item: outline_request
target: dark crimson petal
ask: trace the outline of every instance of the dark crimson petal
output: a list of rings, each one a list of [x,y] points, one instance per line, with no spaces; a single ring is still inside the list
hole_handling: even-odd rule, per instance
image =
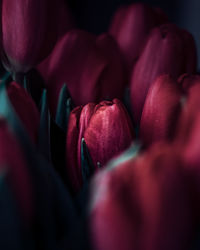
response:
[[[50,108],[53,114],[55,114],[60,90],[65,82],[75,105],[85,105],[90,102],[97,102],[107,98],[111,99],[116,97],[121,98],[123,97],[125,85],[125,76],[123,64],[119,48],[113,38],[106,34],[104,34],[97,38],[91,34],[84,31],[74,30],[69,32],[58,42],[49,58],[39,65],[38,68],[44,79],[47,86],[50,105]]]
[[[13,72],[25,72],[42,60],[50,53],[60,35],[66,32],[71,26],[70,15],[66,5],[63,0],[54,1],[55,0],[28,0],[24,2],[23,0],[2,0],[2,34],[3,48],[6,55],[7,59],[4,63],[9,70]]]
[[[166,21],[165,18],[162,18],[163,14],[160,10],[155,11],[147,5],[140,3],[135,3],[127,7],[123,6],[117,10],[112,20],[110,27],[109,32],[116,40],[122,52],[128,68],[128,72],[131,72],[132,68],[139,56],[148,36],[151,29],[156,26]]]
[[[26,91],[26,90],[17,83],[15,82],[11,82],[7,87],[7,93],[10,100],[16,112],[19,117],[32,140],[36,143],[37,141],[39,124],[40,116],[39,118],[39,113],[35,104],[31,97]]]
[[[107,66],[107,62],[101,54],[96,44],[96,40],[95,36],[84,31],[74,30],[67,33],[63,38],[59,40],[50,56],[43,62],[38,66],[38,68],[46,83],[48,91],[49,103],[51,112],[55,115],[56,111],[59,94],[62,87],[65,82],[71,95],[73,102],[77,105],[84,105],[97,99],[97,90],[101,87],[96,84],[102,72],[105,68]]]
[[[102,99],[107,99],[111,100],[114,98],[122,99],[124,95],[124,90],[128,80],[126,77],[125,72],[125,67],[123,63],[123,59],[121,53],[117,44],[115,40],[109,35],[105,33],[101,35],[96,39],[96,43],[101,52],[102,56],[103,55],[107,62],[107,66],[99,78],[97,83],[96,83],[98,90],[98,100],[95,101],[102,101]]]
[[[136,158],[134,158],[112,168],[108,167],[101,171],[99,171],[92,181],[90,203],[90,227],[91,237],[94,249],[99,250],[129,250],[136,249],[151,250],[188,249],[193,238],[195,219],[192,213],[192,207],[187,184],[180,156],[170,147],[162,144],[158,144],[147,153]]]
[[[170,140],[174,134],[176,126],[176,123],[181,112],[181,93],[180,86],[178,86],[177,82],[167,75],[163,75],[165,76],[158,77],[149,90],[146,98],[142,114],[140,125],[140,135],[141,139],[145,146],[148,146],[157,141]]]

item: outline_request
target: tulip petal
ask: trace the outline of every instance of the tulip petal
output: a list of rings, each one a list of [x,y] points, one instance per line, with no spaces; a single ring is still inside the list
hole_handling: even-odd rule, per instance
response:
[[[140,126],[140,135],[143,142],[146,147],[157,141],[165,140],[169,140],[173,137],[175,130],[176,126],[176,122],[181,112],[181,91],[177,83],[171,78],[167,75],[165,75],[156,79],[156,80],[150,88],[147,95],[144,106],[141,119]]]
[[[184,31],[180,30],[176,26],[171,24],[167,24],[154,29],[151,33],[143,51],[134,69],[132,74],[131,87],[131,97],[133,113],[135,121],[138,123],[140,122],[143,107],[147,93],[149,88],[157,77],[163,74],[168,74],[177,79],[179,75],[183,73],[191,70],[189,66],[186,66],[191,62],[186,59],[189,50],[185,51],[185,43],[183,35]],[[194,51],[192,48],[193,44],[190,44],[191,47],[190,52]],[[195,71],[195,68],[192,69]]]

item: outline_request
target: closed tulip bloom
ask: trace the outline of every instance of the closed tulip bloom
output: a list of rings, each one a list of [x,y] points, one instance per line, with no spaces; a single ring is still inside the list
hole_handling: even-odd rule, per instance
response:
[[[31,181],[23,154],[19,145],[15,137],[12,133],[5,120],[4,121],[1,117],[0,122],[0,170],[1,174],[5,174],[6,179],[8,183],[17,205],[20,215],[25,219],[26,223],[30,221],[33,215],[33,193]]]
[[[187,87],[187,91],[185,96],[185,100],[183,104],[182,111],[178,124],[176,132],[176,136],[174,141],[177,148],[181,148],[181,151],[184,151],[183,156],[187,162],[191,166],[199,166],[200,162],[200,158],[199,141],[200,135],[199,131],[200,125],[200,101],[199,97],[200,85],[199,76],[193,76],[183,79],[182,84]]]
[[[128,6],[123,6],[117,10],[111,22],[109,33],[115,38],[118,43],[123,54],[129,71],[130,73],[132,68],[139,56],[148,36],[151,29],[167,21],[167,19],[160,9],[155,10],[145,4],[141,3],[135,3]]]
[[[97,250],[130,250],[135,249],[150,250],[189,249],[194,231],[194,218],[192,212],[192,207],[189,196],[187,183],[182,166],[181,158],[168,146],[162,144],[158,144],[145,154],[124,162],[111,168],[108,166],[103,170],[98,172],[92,181],[91,189],[90,212],[89,222],[93,248]]]
[[[183,73],[191,73],[195,72],[196,68],[196,62],[193,61],[196,56],[189,56],[189,53],[193,53],[195,50],[193,42],[191,42],[189,47],[185,45],[190,43],[189,42],[194,40],[189,33],[176,27],[175,25],[171,24],[166,24],[154,29],[151,33],[149,37],[142,53],[139,59],[136,64],[132,73],[131,86],[131,99],[134,118],[137,123],[139,123],[141,118],[142,111],[146,96],[150,87],[154,81],[157,77],[163,74],[169,74],[176,79]],[[193,67],[189,67],[189,65],[193,65]]]
[[[82,186],[81,161],[81,142],[83,137],[87,146],[95,169],[99,166],[103,166],[113,157],[118,155],[130,145],[133,138],[133,129],[128,115],[122,103],[119,100],[115,99],[112,101],[103,101],[98,104],[90,103],[83,107],[76,107],[71,113],[69,119],[67,136],[66,149],[67,170],[69,174],[72,184],[75,190],[77,190]]]
[[[59,36],[68,30],[71,25],[69,19],[69,12],[63,0],[53,1],[55,0],[25,0],[27,1],[19,0],[2,0],[2,45],[5,54],[3,60],[5,66],[12,72],[26,72],[47,56],[53,48]]]
[[[200,111],[200,101],[199,96],[200,86],[200,82],[198,79],[199,77],[192,76],[183,80],[181,84],[184,86],[187,91],[184,97],[184,101],[182,107],[182,111],[177,129],[177,133],[176,140],[184,142],[185,141],[186,142],[188,137],[190,136],[190,132],[192,131],[192,125],[196,119],[198,114]],[[190,85],[188,88],[188,84]]]
[[[113,38],[108,35],[104,34],[96,38],[95,36],[84,31],[74,30],[67,33],[56,45],[50,56],[37,67],[45,81],[47,87],[50,109],[55,116],[60,90],[65,82],[75,105],[84,105],[90,102],[96,102],[105,99],[122,98],[125,84],[124,69],[120,52],[118,47]]]
[[[140,125],[140,136],[142,141],[146,147],[158,141],[167,140],[171,140],[174,135],[177,121],[179,116],[181,112],[181,100],[182,96],[181,89],[177,82],[167,75],[162,76],[157,78],[149,90],[146,98],[142,114]]]
[[[25,128],[32,141],[36,143],[37,141],[38,132],[39,126],[39,122],[40,118],[38,110],[34,102],[31,97],[26,91],[25,89],[15,82],[11,82],[7,87],[7,94],[13,107],[15,111]]]

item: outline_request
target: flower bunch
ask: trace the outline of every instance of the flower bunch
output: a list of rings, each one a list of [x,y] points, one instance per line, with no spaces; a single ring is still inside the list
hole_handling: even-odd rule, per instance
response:
[[[25,0],[1,0],[1,40],[0,102],[0,249],[30,249],[59,250],[63,249],[130,250],[179,250],[196,249],[199,243],[200,171],[200,78],[198,74],[195,42],[191,34],[171,23],[162,10],[139,3],[121,7],[115,12],[108,30],[102,34],[95,35],[78,28],[68,6],[64,0]]]

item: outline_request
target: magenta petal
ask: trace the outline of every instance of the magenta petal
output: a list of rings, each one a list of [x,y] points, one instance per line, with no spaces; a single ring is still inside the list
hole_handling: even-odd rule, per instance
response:
[[[95,112],[91,118],[87,128],[85,130],[84,135],[85,141],[87,145],[94,164],[97,168],[98,162],[103,167],[112,157],[116,156],[129,147],[133,139],[133,132],[131,124],[128,115],[125,110],[122,103],[116,99],[111,102],[103,102],[99,104],[95,110]]]
[[[140,135],[141,139],[145,146],[148,146],[157,141],[170,140],[174,134],[176,126],[176,123],[181,111],[181,92],[180,88],[176,82],[176,81],[171,78],[167,75],[165,75],[156,79],[156,80],[150,88],[147,95],[144,106],[141,119],[140,126]]]

